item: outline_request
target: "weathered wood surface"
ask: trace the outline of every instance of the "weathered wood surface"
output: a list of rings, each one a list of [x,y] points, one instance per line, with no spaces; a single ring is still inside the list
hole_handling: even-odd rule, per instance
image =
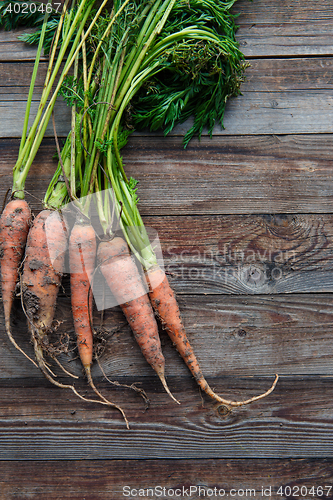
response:
[[[268,397],[249,406],[239,408],[226,415],[206,398],[202,398],[191,381],[169,377],[170,388],[181,401],[181,405],[176,405],[156,383],[155,379],[145,380],[143,385],[151,400],[151,407],[145,411],[143,402],[138,395],[130,391],[112,389],[107,382],[96,381],[100,390],[125,409],[131,428],[127,430],[121,415],[117,410],[79,400],[72,392],[57,388],[31,378],[1,382],[1,409],[2,421],[0,439],[0,460],[40,460],[150,459],[154,458],[183,459],[226,458],[313,458],[332,457],[333,441],[333,405],[331,395],[332,378],[282,378],[275,391]],[[237,396],[254,395],[266,390],[270,382],[268,378],[255,378],[221,377],[211,381],[216,391]],[[85,384],[76,383],[77,389],[84,393]],[[139,383],[144,381],[137,377]]]
[[[274,0],[259,0],[254,3],[243,1],[238,2],[235,7],[235,11],[241,14],[238,20],[239,28],[238,37],[242,49],[247,57],[267,56],[271,57],[286,56],[329,55],[333,52],[332,35],[333,30],[332,21],[332,5],[330,0],[321,0],[314,2],[310,0],[282,0],[278,2]]]
[[[105,312],[104,323],[108,344],[99,361],[110,379],[129,384],[138,381],[152,402],[147,412],[143,400],[132,390],[110,387],[95,364],[93,372],[99,389],[124,407],[132,428],[128,432],[119,413],[99,405],[84,403],[71,393],[49,385],[35,368],[14,349],[7,338],[0,317],[0,458],[1,462],[0,499],[54,498],[121,499],[123,486],[144,487],[156,483],[166,487],[185,484],[200,484],[259,488],[272,485],[271,499],[297,497],[286,492],[276,494],[279,485],[323,486],[332,484],[332,463],[320,457],[333,457],[332,348],[333,301],[332,248],[333,227],[332,116],[332,0],[255,0],[240,0],[234,9],[240,11],[238,39],[250,65],[242,96],[229,103],[223,132],[217,126],[214,139],[193,140],[184,152],[181,143],[182,126],[169,138],[142,132],[132,137],[124,151],[125,170],[139,180],[140,209],[148,225],[158,231],[172,285],[177,292],[185,326],[207,379],[217,392],[229,398],[243,399],[265,391],[271,385],[275,371],[281,376],[275,391],[268,398],[221,416],[215,403],[201,393],[165,333],[161,332],[169,386],[182,405],[174,405],[143,358],[118,307]],[[11,186],[11,169],[15,163],[35,48],[24,47],[12,34],[0,32],[0,177],[0,198]],[[27,181],[27,197],[36,213],[42,207],[41,198],[56,166],[54,141],[45,139]],[[58,331],[73,336],[67,279],[57,308]],[[17,299],[12,320],[14,338],[32,355],[24,317]],[[75,351],[61,357],[63,364],[81,378],[76,387],[90,397]],[[69,128],[63,106],[57,121],[57,133],[64,136]],[[306,460],[265,460],[303,456]],[[95,326],[100,324],[100,315],[95,311]],[[38,80],[37,94],[43,81],[42,73]],[[324,498],[318,492],[308,498]]]
[[[239,28],[237,35],[242,50],[247,58],[264,56],[268,57],[284,56],[331,55],[333,51],[332,38],[333,31],[332,22],[332,6],[330,0],[318,0],[314,2],[310,0],[282,0],[278,2],[274,0],[257,0],[254,4],[244,0],[239,0],[234,7],[234,13],[241,13],[237,20]],[[16,33],[0,32],[0,43],[5,42],[3,60],[18,61],[34,57],[34,50],[17,43],[17,36],[23,31],[18,29]]]
[[[210,488],[224,489],[230,496],[253,498],[263,498],[263,489],[272,500],[280,500],[281,496],[278,492],[285,491],[300,495],[314,486],[314,498],[318,498],[321,492],[320,485],[328,485],[323,491],[329,498],[332,481],[332,461],[323,459],[315,462],[310,460],[260,460],[250,459],[246,461],[229,459],[191,461],[183,460],[112,461],[63,461],[58,463],[41,461],[31,462],[0,463],[1,469],[0,488],[6,500],[21,500],[34,497],[36,491],[49,500],[100,500],[119,498],[128,491],[124,486],[129,486],[134,494],[139,494],[139,490],[161,486],[176,492],[186,490],[192,500],[198,498],[199,487],[208,492]],[[161,498],[161,490],[157,489],[148,497],[154,499]],[[12,488],[12,480],[13,474],[17,479],[17,484]],[[125,483],[122,478],[126,478]]]
[[[263,377],[272,378],[276,372],[284,376],[333,376],[331,332],[333,320],[333,296],[329,294],[293,295],[274,296],[210,296],[194,295],[178,296],[181,311],[190,341],[206,376],[215,379],[226,376]],[[152,369],[145,361],[119,308],[104,310],[103,335],[106,341],[105,349],[100,356],[100,362],[106,374],[112,378],[127,376],[132,382],[138,377],[153,377]],[[42,374],[12,346],[1,327],[0,349],[5,353],[3,357],[0,379],[25,378],[32,376],[36,379],[44,380]],[[58,302],[56,317],[61,323],[57,330],[58,334],[69,334],[71,341],[68,355],[60,358],[68,370],[79,376],[83,375],[75,347],[69,297],[61,297]],[[187,385],[191,375],[164,332],[160,332],[167,366],[166,375],[182,378]],[[24,316],[17,302],[13,313],[12,330],[14,337],[22,348],[33,358],[33,353]],[[96,312],[94,318],[95,329],[100,330],[101,314]],[[94,376],[101,377],[101,372],[96,363],[93,369]],[[160,385],[156,376],[156,386]],[[55,367],[57,374],[62,373]]]
[[[303,135],[279,136],[233,136],[205,138],[191,142],[185,151],[182,147],[182,139],[178,137],[161,138],[152,136],[148,138],[132,137],[122,153],[127,173],[139,180],[140,211],[145,215],[193,215],[301,213],[328,213],[333,211],[333,144],[330,135]],[[48,139],[43,142],[27,180],[26,189],[38,199],[29,199],[34,210],[40,210],[42,197],[56,167],[54,157],[56,150],[54,139]],[[1,174],[0,197],[2,198],[11,186],[11,173],[17,157],[19,141],[2,139],[0,143],[0,162]]]
[[[246,72],[247,80],[243,86],[242,95],[233,99],[228,103],[224,120],[224,130],[217,124],[214,130],[214,136],[225,135],[260,134],[332,133],[333,129],[332,61],[329,57],[315,59],[269,60],[253,60]],[[22,130],[29,79],[32,68],[31,63],[19,63],[12,72],[13,63],[2,62],[0,69],[4,79],[0,91],[0,137],[19,137]],[[56,128],[58,136],[66,136],[69,130],[70,112],[60,96],[57,114]],[[39,79],[31,109],[32,118],[38,107],[38,98],[46,66],[44,65]],[[190,125],[191,120],[175,128],[171,135],[183,135]],[[47,136],[53,136],[53,128],[49,125]],[[12,82],[15,77],[17,83],[13,86]]]

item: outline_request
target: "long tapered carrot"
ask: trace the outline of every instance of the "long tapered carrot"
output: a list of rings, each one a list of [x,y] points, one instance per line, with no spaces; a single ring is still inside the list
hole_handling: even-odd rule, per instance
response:
[[[165,389],[172,399],[179,403],[172,395],[166,383],[164,374],[165,368],[165,361],[162,353],[157,323],[148,297],[136,265],[133,259],[130,255],[127,243],[121,237],[116,237],[111,240],[100,243],[98,247],[98,261],[101,271],[105,278],[107,283],[118,303],[121,307],[145,358],[155,371],[159,377]]]
[[[77,337],[77,342],[80,358],[86,373],[89,381],[91,378],[91,366],[93,358],[93,332],[91,327],[92,309],[93,299],[90,285],[94,271],[96,256],[96,238],[94,228],[89,224],[76,223],[71,232],[69,244],[70,279],[72,312],[75,330]]]
[[[274,389],[278,380],[278,375],[276,375],[274,382],[270,389],[264,393],[244,401],[232,401],[222,398],[211,389],[204,377],[193,350],[187,338],[184,326],[181,317],[179,307],[177,303],[175,295],[164,272],[158,267],[148,271],[146,275],[150,290],[149,294],[154,310],[160,319],[163,326],[176,347],[179,353],[184,360],[201,389],[213,399],[219,403],[234,407],[244,405],[263,398],[271,393]]]
[[[96,238],[94,229],[90,224],[83,221],[78,221],[74,226],[71,232],[69,243],[70,278],[72,314],[73,315],[74,327],[77,337],[77,342],[80,358],[86,374],[89,384],[94,391],[101,399],[106,404],[115,408],[121,412],[126,423],[127,427],[129,427],[128,421],[123,410],[119,406],[105,398],[96,387],[93,381],[91,371],[91,367],[93,359],[93,340],[92,317],[92,310],[93,298],[91,285],[95,267],[96,253]]]
[[[5,326],[8,337],[15,347],[31,361],[29,357],[18,345],[12,335],[10,324],[10,317],[13,303],[15,288],[18,281],[19,273],[19,268],[23,256],[31,218],[31,213],[29,205],[25,200],[17,199],[12,199],[5,207],[0,220],[0,241],[1,249],[0,253],[1,265],[1,283],[2,297],[4,310]]]

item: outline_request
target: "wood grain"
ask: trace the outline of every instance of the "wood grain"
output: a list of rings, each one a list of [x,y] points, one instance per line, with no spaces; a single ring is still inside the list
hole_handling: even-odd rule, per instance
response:
[[[333,373],[331,332],[333,320],[333,298],[331,294],[265,296],[178,296],[181,312],[189,339],[205,375],[209,378],[229,376],[264,377],[271,379],[277,373],[286,376],[326,375],[331,377]],[[137,376],[154,378],[156,387],[160,388],[160,383],[143,357],[134,339],[129,326],[119,308],[104,311],[103,330],[96,338],[96,346],[104,347],[100,359],[101,365],[109,377],[128,377],[133,382]],[[58,342],[63,333],[63,344],[69,338],[69,353],[59,358],[67,369],[82,378],[82,369],[77,356],[69,298],[63,297],[59,299],[55,318],[60,322],[57,329],[57,336],[51,337],[51,342]],[[4,331],[3,320],[1,316],[1,332],[0,349],[2,353],[2,364],[0,379],[25,378],[43,378],[42,374],[11,345]],[[180,377],[187,383],[191,378],[190,373],[172,345],[165,332],[161,331],[162,346],[166,361],[166,376]],[[19,345],[33,358],[33,352],[24,316],[17,302],[12,315],[12,332]],[[96,312],[94,318],[95,330],[100,331],[100,313]],[[93,371],[94,376],[101,377],[101,372],[96,362]],[[61,376],[60,370],[55,366],[56,373]]]
[[[181,401],[181,405],[177,405],[156,387],[155,380],[150,388],[146,382],[144,386],[151,400],[150,409],[146,411],[138,396],[126,390],[111,390],[107,384],[98,381],[98,388],[124,408],[132,429],[127,430],[121,416],[116,410],[79,400],[75,395],[55,387],[50,388],[34,383],[34,379],[2,382],[0,393],[1,424],[0,441],[0,460],[57,460],[144,459],[273,458],[310,458],[332,457],[333,433],[333,404],[330,396],[332,388],[332,378],[281,378],[275,390],[269,397],[225,415],[222,407],[219,414],[216,406],[205,398],[201,399],[199,393],[180,380],[169,380],[170,387]],[[232,393],[234,397],[255,394],[268,388],[270,379],[242,379],[230,377],[214,379],[213,384],[217,392]],[[82,384],[75,384],[82,391]]]
[[[241,13],[237,21],[240,28],[237,35],[242,50],[247,57],[268,56],[272,57],[281,56],[331,55],[333,51],[332,38],[331,7],[331,0],[320,0],[316,2],[309,0],[282,0],[278,3],[274,0],[257,0],[255,5],[244,0],[236,3],[234,11]]]
[[[242,96],[230,100],[227,106],[224,122],[224,131],[217,123],[214,129],[214,135],[271,134],[297,134],[333,133],[332,68],[333,64],[330,58],[319,58],[317,59],[295,59],[286,61],[282,59],[273,60],[255,60],[247,71],[247,79],[242,88]],[[4,73],[4,80],[0,90],[0,137],[20,137],[25,109],[25,103],[28,93],[27,85],[31,71],[31,63],[20,63],[12,73],[12,63],[2,63],[0,68]],[[70,110],[60,97],[56,108],[57,132],[59,136],[66,136],[70,127]],[[32,118],[38,109],[38,99],[46,65],[42,65],[31,110]],[[171,135],[183,135],[191,125],[191,119],[175,128]],[[48,128],[47,136],[53,136],[52,127]],[[17,84],[12,88],[12,81],[15,77]]]
[[[271,56],[271,57],[282,56],[332,55],[333,51],[332,39],[331,4],[330,0],[318,0],[314,3],[310,0],[283,0],[278,3],[274,0],[257,0],[254,6],[246,0],[239,0],[232,11],[240,14],[237,20],[239,28],[237,36],[240,46],[246,57]],[[28,30],[19,30],[15,33],[5,32],[0,30],[0,42],[5,42],[6,44],[2,60],[11,60],[19,61],[34,57],[35,49],[17,42],[17,35]]]
[[[5,31],[4,29],[0,29],[1,58],[1,61],[18,61],[34,60],[36,55],[37,47],[26,44],[17,39],[18,37],[24,33],[30,33],[34,31],[32,28],[26,29],[17,29],[10,31]]]
[[[234,489],[242,495],[242,490],[248,491],[248,496],[263,498],[262,488],[266,489],[272,500],[284,500],[286,495],[279,495],[277,491],[289,493],[289,487],[295,494],[303,485],[303,492],[315,486],[313,498],[320,498],[320,488],[317,495],[317,487],[323,484],[332,485],[332,460],[327,459],[309,460],[299,459],[269,460],[251,459],[245,460],[223,459],[199,460],[148,460],[144,461],[136,460],[61,461],[57,462],[34,461],[26,462],[1,462],[0,489],[5,500],[21,500],[29,498],[38,490],[39,494],[50,500],[104,500],[108,498],[115,500],[123,498],[122,494],[128,491],[125,486],[138,490],[158,486],[168,489],[189,491],[190,486],[193,486],[189,498],[194,499],[198,493],[195,487],[224,489],[230,493],[235,494]],[[148,497],[155,499],[161,498],[160,491],[156,490],[155,495]],[[13,475],[16,479],[16,485],[12,483]],[[324,493],[330,491],[329,486]]]
[[[185,151],[180,137],[161,138],[151,135],[144,140],[140,137],[132,136],[123,152],[125,171],[139,181],[140,212],[144,215],[189,215],[305,213],[328,213],[333,211],[333,177],[332,166],[333,146],[331,135],[316,135],[272,136],[232,136],[205,138],[191,142]],[[56,150],[54,141],[50,139],[44,141],[28,177],[26,189],[41,200],[56,167],[54,157]],[[2,139],[0,143],[0,164],[1,172],[0,199],[11,186],[11,172],[17,157],[19,141]],[[41,210],[41,204],[35,199],[29,199],[34,210]]]
[[[332,262],[332,250],[333,220],[330,215],[282,215],[242,216],[234,216],[156,217],[145,218],[146,225],[158,233],[166,268],[178,293],[234,293],[243,294],[313,292],[332,292],[333,283]]]
[[[331,76],[333,69],[332,57],[321,57],[315,58],[311,57],[282,59],[284,58],[272,59],[254,59],[250,61],[250,65],[246,72],[246,80],[243,84],[244,91],[249,92],[272,92],[306,90],[331,90],[333,87],[333,80]],[[33,69],[34,63],[26,60],[21,62],[1,62],[0,58],[0,72],[1,76],[0,91],[3,98],[15,91],[23,99],[28,90]],[[36,80],[36,89],[40,90],[43,86],[47,68],[47,62],[41,61]]]

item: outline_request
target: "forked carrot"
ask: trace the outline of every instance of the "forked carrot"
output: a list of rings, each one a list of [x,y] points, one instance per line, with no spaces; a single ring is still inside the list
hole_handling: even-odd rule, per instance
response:
[[[19,270],[26,243],[31,217],[31,212],[28,204],[25,200],[17,199],[13,199],[5,207],[0,220],[0,237],[1,251],[0,255],[1,261],[1,281],[2,297],[4,310],[5,326],[8,337],[15,347],[31,361],[34,362],[27,355],[18,345],[12,336],[10,324],[10,318],[16,284],[18,283]]]
[[[163,326],[176,347],[179,353],[184,360],[201,389],[213,399],[218,402],[225,405],[235,407],[244,405],[263,398],[271,393],[274,389],[278,380],[278,375],[276,375],[274,382],[270,389],[264,393],[244,401],[231,401],[222,398],[211,389],[204,377],[193,350],[187,338],[174,292],[171,288],[167,278],[161,268],[158,267],[148,271],[146,275],[150,290],[149,294],[153,307]]]
[[[159,377],[167,393],[171,396],[173,400],[179,403],[172,395],[166,383],[164,372],[165,370],[165,360],[162,353],[157,323],[148,297],[136,265],[129,252],[127,243],[121,237],[116,237],[111,240],[101,242],[98,247],[98,263],[109,287],[121,308],[129,324],[145,358],[155,371]]]
[[[71,232],[69,243],[70,278],[71,290],[71,302],[74,327],[77,337],[77,342],[80,358],[83,366],[90,386],[103,402],[119,410],[122,414],[128,428],[128,421],[122,409],[117,405],[111,402],[102,395],[95,385],[92,378],[91,369],[93,358],[93,339],[92,316],[92,307],[93,301],[91,283],[95,268],[96,252],[96,238],[94,228],[88,223],[78,221],[74,226]]]

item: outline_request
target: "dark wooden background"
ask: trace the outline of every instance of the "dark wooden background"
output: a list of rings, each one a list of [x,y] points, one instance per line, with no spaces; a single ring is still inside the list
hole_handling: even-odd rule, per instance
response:
[[[133,136],[124,151],[125,171],[139,179],[140,208],[148,226],[157,229],[172,284],[177,293],[187,332],[207,379],[217,392],[229,398],[243,399],[267,390],[276,372],[281,376],[275,391],[268,398],[220,416],[213,401],[202,395],[165,333],[161,332],[169,386],[182,405],[176,406],[164,392],[159,381],[142,357],[119,308],[106,310],[102,323],[107,332],[107,345],[100,362],[109,378],[126,384],[139,383],[150,399],[150,409],[134,391],[109,385],[96,365],[93,372],[100,390],[124,408],[132,429],[127,430],[119,413],[100,405],[84,403],[73,394],[52,386],[7,340],[1,318],[0,357],[0,499],[24,499],[121,500],[125,484],[137,489],[158,486],[173,488],[199,486],[256,490],[256,498],[262,498],[261,489],[271,487],[270,498],[333,498],[333,490],[309,489],[333,485],[333,346],[331,342],[333,318],[333,58],[332,0],[239,0],[236,10],[240,13],[238,39],[250,65],[242,96],[229,103],[223,132],[217,126],[213,139],[193,140],[185,151],[180,143],[184,125],[167,138],[147,133]],[[35,50],[17,42],[16,33],[0,32],[0,149],[1,201],[11,184],[11,171],[15,162]],[[40,201],[54,169],[55,144],[50,130],[40,149],[26,186],[34,213],[41,209]],[[63,331],[73,334],[67,280],[58,302],[57,318]],[[32,354],[24,317],[17,300],[13,316],[13,334],[23,348]],[[82,379],[76,386],[91,397],[74,353],[62,361]],[[59,104],[57,115],[57,133],[64,137],[68,129],[68,110]],[[296,487],[307,486],[309,493],[302,497]],[[95,325],[101,324],[101,314],[95,311]]]

